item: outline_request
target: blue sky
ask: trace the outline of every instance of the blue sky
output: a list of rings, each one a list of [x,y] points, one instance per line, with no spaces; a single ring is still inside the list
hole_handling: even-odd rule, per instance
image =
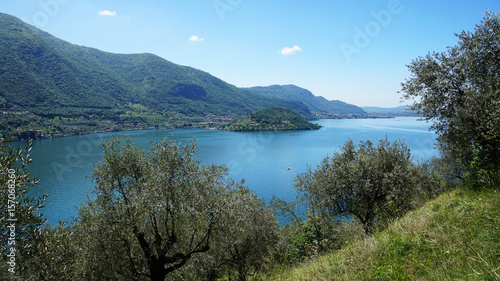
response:
[[[390,107],[400,105],[400,83],[409,76],[406,66],[414,59],[434,51],[443,51],[457,43],[455,35],[463,30],[472,31],[487,9],[496,12],[500,12],[500,0],[439,1],[423,0],[349,0],[312,1],[216,0],[144,0],[140,1],[124,0],[0,0],[0,12],[11,14],[55,36],[72,43],[117,53],[153,53],[175,63],[198,68],[239,87],[264,86],[275,84],[294,84],[312,91],[315,95],[322,96],[330,100],[337,99],[360,106],[377,106]]]

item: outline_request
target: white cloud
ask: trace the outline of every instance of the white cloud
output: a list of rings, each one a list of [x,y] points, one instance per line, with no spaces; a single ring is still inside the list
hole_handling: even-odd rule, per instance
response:
[[[286,47],[281,50],[281,54],[284,55],[291,55],[295,54],[300,51],[302,51],[302,50],[299,46],[295,45],[294,46],[290,48],[291,47]]]
[[[203,41],[206,39],[202,38],[201,38],[195,35],[194,35],[190,37],[189,40],[189,41],[196,42]]]
[[[116,11],[102,10],[100,10],[99,13],[100,16],[115,16],[117,15]]]

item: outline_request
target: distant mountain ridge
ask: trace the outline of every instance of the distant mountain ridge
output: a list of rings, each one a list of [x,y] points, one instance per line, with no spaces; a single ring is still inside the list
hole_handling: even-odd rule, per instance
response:
[[[362,107],[367,113],[372,114],[380,114],[394,115],[407,116],[416,114],[412,110],[411,112],[410,106],[406,105],[402,105],[402,106],[388,108],[372,106]]]
[[[273,85],[265,87],[259,86],[256,87],[244,88],[250,91],[270,97],[274,97],[292,101],[299,101],[305,104],[309,110],[318,112],[340,114],[346,115],[348,114],[363,115],[367,113],[360,107],[337,100],[330,101],[321,96],[316,96],[308,90],[294,85]]]
[[[303,103],[267,97],[238,88],[200,70],[175,64],[152,54],[116,54],[104,52],[96,49],[75,45],[59,39],[10,15],[0,13],[0,106],[5,108],[16,106],[42,117],[51,118],[58,116],[70,117],[91,116],[108,119],[115,119],[120,116],[130,116],[136,108],[152,116],[162,117],[175,113],[191,116],[238,114],[245,114],[259,109],[277,106],[289,108],[305,116],[312,114]]]

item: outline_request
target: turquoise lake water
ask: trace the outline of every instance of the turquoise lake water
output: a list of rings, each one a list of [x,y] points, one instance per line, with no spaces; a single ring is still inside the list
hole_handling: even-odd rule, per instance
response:
[[[434,148],[436,134],[428,131],[429,124],[416,118],[403,117],[392,119],[363,119],[321,120],[317,122],[324,127],[319,130],[313,131],[268,132],[229,132],[199,129],[151,130],[105,133],[34,141],[32,155],[33,163],[29,168],[33,175],[41,180],[30,193],[31,195],[50,194],[42,211],[48,222],[53,225],[57,224],[60,220],[71,221],[76,214],[76,206],[80,205],[87,196],[92,196],[91,191],[93,184],[91,179],[92,165],[101,161],[101,152],[98,145],[103,139],[112,135],[130,135],[137,145],[149,146],[149,142],[160,142],[164,137],[174,135],[181,140],[196,138],[198,152],[195,157],[205,164],[214,163],[226,165],[230,168],[230,177],[236,180],[245,179],[246,185],[264,199],[269,199],[273,194],[292,201],[295,196],[293,181],[297,174],[306,171],[308,165],[315,167],[327,155],[332,156],[350,138],[356,142],[370,140],[374,142],[387,136],[391,140],[404,139],[414,156],[415,161],[429,158],[437,154]],[[21,142],[12,145],[23,145]]]

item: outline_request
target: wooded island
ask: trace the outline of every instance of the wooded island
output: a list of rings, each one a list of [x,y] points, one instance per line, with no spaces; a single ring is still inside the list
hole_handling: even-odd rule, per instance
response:
[[[304,117],[290,109],[279,107],[272,107],[265,109],[259,110],[251,114],[240,117],[233,120],[222,129],[229,131],[269,131],[292,130],[316,130],[322,127],[316,124],[311,123],[304,118]]]

